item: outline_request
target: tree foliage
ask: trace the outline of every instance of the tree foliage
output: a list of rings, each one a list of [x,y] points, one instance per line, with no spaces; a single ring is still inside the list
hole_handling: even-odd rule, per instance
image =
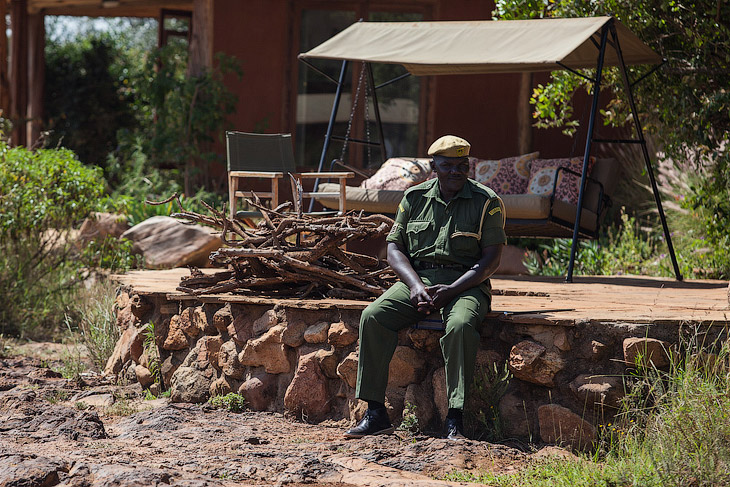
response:
[[[661,145],[662,154],[686,172],[696,174],[690,178],[690,192],[683,200],[683,205],[704,220],[707,240],[716,252],[726,253],[725,273],[730,272],[730,231],[730,144],[728,138],[730,126],[730,3],[718,0],[686,1],[682,0],[497,0],[494,19],[513,19],[610,15],[618,19],[667,61],[666,65],[636,86],[634,92],[643,125]],[[536,87],[531,101],[535,107],[536,126],[561,126],[569,133],[573,133],[579,122],[573,118],[572,96],[577,90],[591,88],[585,80],[562,71],[552,73],[550,83]],[[631,120],[619,72],[615,67],[604,70],[603,89],[611,90],[611,100],[602,112],[606,124],[622,126]],[[629,76],[633,81],[649,71],[649,66],[630,67]]]
[[[63,318],[64,305],[68,303],[78,267],[71,257],[75,249],[71,241],[71,229],[97,208],[103,194],[104,182],[99,168],[85,166],[68,149],[47,149],[32,151],[23,147],[9,148],[5,142],[0,142],[0,298],[4,304],[0,309],[0,333],[20,334],[50,323],[56,326]]]
[[[227,73],[242,74],[235,59],[221,55],[217,55],[215,67],[197,75],[187,74],[187,50],[179,46],[171,45],[152,52],[146,58],[143,70],[134,82],[136,96],[134,110],[139,127],[125,136],[126,145],[122,157],[126,157],[136,150],[140,150],[151,164],[159,168],[171,168],[180,170],[184,177],[185,192],[189,195],[194,194],[193,187],[209,185],[209,165],[215,161],[220,161],[220,156],[212,149],[216,137],[221,137],[227,124],[226,117],[235,111],[237,97],[224,85],[223,78]]]

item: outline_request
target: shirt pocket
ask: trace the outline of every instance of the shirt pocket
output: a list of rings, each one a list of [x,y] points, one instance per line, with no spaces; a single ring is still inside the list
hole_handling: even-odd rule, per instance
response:
[[[413,221],[406,224],[406,231],[407,239],[411,250],[417,249],[421,247],[429,245],[429,237],[432,233],[430,230],[433,222],[427,221]]]
[[[450,236],[450,245],[452,250],[461,254],[465,254],[471,256],[480,252],[480,243],[479,245],[480,235],[476,232],[478,231],[476,225],[457,222],[454,227],[454,230]]]

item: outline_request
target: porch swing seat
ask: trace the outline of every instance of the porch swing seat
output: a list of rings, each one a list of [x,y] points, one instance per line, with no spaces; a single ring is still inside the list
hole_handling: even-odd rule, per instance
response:
[[[500,195],[504,203],[506,216],[505,229],[507,235],[516,237],[557,238],[572,237],[577,210],[577,205],[548,196],[531,194]],[[610,197],[618,183],[620,169],[617,160],[610,158],[597,160],[588,179],[584,204],[581,214],[580,235],[585,238],[595,238],[598,233],[600,221],[611,203]],[[395,214],[405,191],[397,190],[372,189],[348,186],[344,189],[347,209],[370,213]],[[314,197],[324,208],[337,208],[338,200],[326,194],[338,190],[338,185],[331,183],[322,183]]]

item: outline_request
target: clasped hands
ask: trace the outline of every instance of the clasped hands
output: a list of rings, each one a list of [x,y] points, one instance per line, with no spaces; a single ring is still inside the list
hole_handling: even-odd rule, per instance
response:
[[[410,300],[420,313],[430,314],[432,311],[436,311],[442,308],[455,297],[455,292],[449,285],[441,284],[437,284],[432,286],[420,286],[411,290],[410,295]]]

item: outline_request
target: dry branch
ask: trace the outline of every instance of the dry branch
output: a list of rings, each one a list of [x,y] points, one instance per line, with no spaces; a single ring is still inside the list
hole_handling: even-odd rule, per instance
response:
[[[353,241],[364,241],[384,236],[390,229],[394,221],[383,215],[366,215],[353,213],[340,216],[313,216],[302,212],[301,187],[293,184],[294,212],[285,211],[293,205],[287,202],[272,210],[264,206],[256,195],[247,203],[261,212],[261,221],[253,228],[246,228],[240,221],[228,219],[227,212],[205,205],[210,216],[182,210],[172,216],[191,222],[206,224],[219,230],[223,241],[227,246],[210,254],[211,261],[228,266],[227,270],[210,275],[195,270],[191,276],[182,279],[178,290],[196,295],[230,292],[276,296],[350,298],[354,299],[371,298],[378,296],[393,283],[395,276],[387,264],[374,257],[344,250],[344,245]],[[167,202],[179,199],[174,194]]]

